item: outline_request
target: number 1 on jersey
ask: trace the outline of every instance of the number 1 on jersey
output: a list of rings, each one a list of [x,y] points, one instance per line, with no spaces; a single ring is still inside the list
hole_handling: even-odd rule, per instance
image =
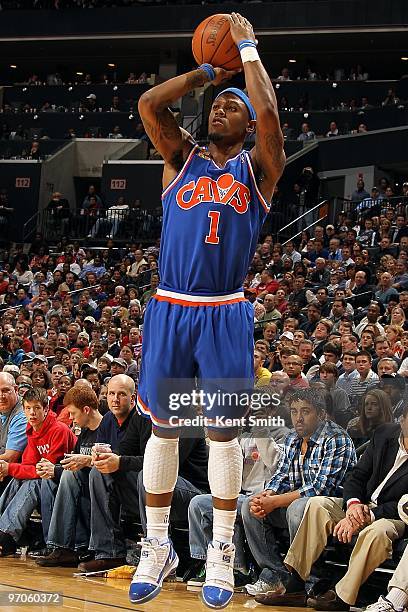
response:
[[[205,238],[205,242],[211,244],[219,244],[220,238],[219,240],[218,232],[220,213],[219,211],[209,211],[208,216],[210,219],[210,229],[208,234]]]

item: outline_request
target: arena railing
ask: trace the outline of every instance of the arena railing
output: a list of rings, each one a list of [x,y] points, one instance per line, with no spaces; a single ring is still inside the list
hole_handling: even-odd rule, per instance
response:
[[[291,240],[295,239],[305,230],[307,230],[319,223],[324,223],[328,218],[330,214],[330,200],[325,199],[320,201],[314,206],[308,209],[302,214],[296,217],[284,226],[280,228],[274,233],[276,242],[281,242],[282,238],[285,241],[281,244],[285,244]]]
[[[55,214],[53,210],[46,209],[38,213],[37,222],[37,231],[46,236],[51,236],[59,239],[64,236],[70,239],[89,242],[105,241],[108,237],[121,242],[135,241],[145,243],[156,239],[161,235],[162,219],[162,213],[161,208],[152,210],[130,208],[129,210],[110,211],[109,209],[96,211],[94,215],[82,210],[74,212],[68,211],[61,216],[61,213]],[[31,227],[32,223],[30,219],[27,229]]]
[[[338,196],[333,199],[334,214],[334,218],[343,213],[355,221],[363,219],[370,210],[375,207],[375,212],[378,212],[378,215],[369,215],[372,216],[377,216],[391,207],[396,214],[403,214],[406,218],[408,211],[408,196],[397,196],[389,198],[382,198],[378,200],[370,200],[364,208],[359,208],[360,202]]]
[[[23,238],[23,243],[29,242],[33,237],[37,230],[39,215],[37,211],[24,223],[22,236]]]

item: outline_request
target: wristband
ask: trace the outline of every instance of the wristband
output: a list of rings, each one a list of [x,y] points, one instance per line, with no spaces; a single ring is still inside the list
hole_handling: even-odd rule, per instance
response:
[[[256,61],[260,60],[259,54],[256,48],[256,42],[248,39],[244,39],[237,44],[241,57],[242,63]]]
[[[260,61],[260,58],[257,50],[255,46],[250,46],[248,45],[240,49],[240,54],[242,63],[258,61]]]
[[[201,70],[205,72],[209,79],[209,81],[213,81],[215,79],[216,75],[215,71],[212,65],[208,63],[204,63],[198,67],[198,70]]]
[[[237,44],[239,51],[242,48],[247,46],[256,47],[256,42],[252,40],[246,39],[245,39],[237,43]]]
[[[350,501],[347,504],[347,508],[348,508],[353,505],[356,504],[357,504],[361,505],[361,501],[355,499]]]

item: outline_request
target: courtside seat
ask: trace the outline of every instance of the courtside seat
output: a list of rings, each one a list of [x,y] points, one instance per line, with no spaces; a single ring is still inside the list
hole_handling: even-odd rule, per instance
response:
[[[332,565],[340,565],[347,564],[352,552],[357,536],[354,536],[351,544],[342,544],[332,538],[330,539],[325,551],[325,561],[330,563]],[[393,555],[391,559],[385,561],[380,567],[382,569],[386,569],[392,571],[396,568],[408,543],[408,537],[397,540],[394,544],[393,551]]]

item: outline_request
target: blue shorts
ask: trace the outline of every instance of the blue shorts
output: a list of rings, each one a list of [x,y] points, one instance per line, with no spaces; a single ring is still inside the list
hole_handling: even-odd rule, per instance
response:
[[[175,427],[174,417],[196,414],[196,408],[192,413],[191,404],[182,407],[170,400],[177,394],[189,393],[199,380],[198,388],[214,394],[211,407],[205,406],[202,413],[211,420],[218,416],[240,418],[248,412],[249,406],[240,402],[227,404],[215,392],[220,386],[228,393],[244,390],[249,393],[253,388],[254,371],[253,360],[253,337],[254,317],[252,304],[243,299],[217,305],[182,305],[178,302],[157,295],[149,301],[145,314],[143,329],[142,358],[137,400],[137,406],[140,413],[151,418],[154,425],[161,427]],[[192,296],[188,296],[191,303]]]

